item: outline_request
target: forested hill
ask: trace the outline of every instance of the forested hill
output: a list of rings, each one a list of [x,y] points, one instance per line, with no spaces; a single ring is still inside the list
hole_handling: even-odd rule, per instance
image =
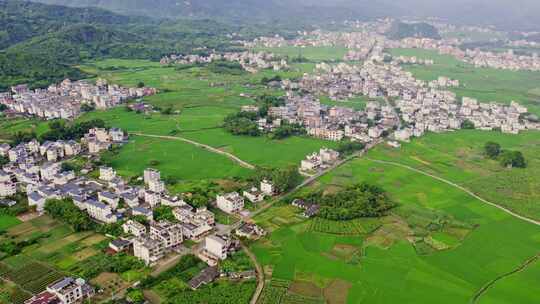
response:
[[[122,14],[174,18],[188,17],[243,21],[253,20],[264,21],[269,24],[274,20],[284,21],[291,20],[306,22],[315,22],[323,20],[330,20],[375,18],[384,16],[395,17],[409,16],[414,17],[438,17],[453,23],[480,25],[493,25],[505,30],[540,30],[540,20],[536,15],[540,8],[540,1],[536,0],[420,0],[304,0],[32,0],[39,2],[80,7],[88,6],[105,8]]]
[[[76,7],[98,7],[110,10],[121,14],[132,15],[139,15],[168,18],[207,18],[215,20],[240,22],[245,23],[260,23],[271,24],[277,21],[281,23],[293,22],[297,23],[308,24],[334,20],[371,18],[385,15],[387,5],[354,5],[354,9],[349,5],[333,5],[336,0],[330,0],[317,1],[295,0],[173,0],[33,0],[33,1],[51,4],[57,4]],[[364,3],[366,0],[357,0]]]
[[[410,37],[423,38],[442,39],[437,29],[433,26],[427,23],[419,22],[421,23],[407,23],[396,21],[392,25],[388,32],[385,34],[391,39],[398,40]]]
[[[0,0],[0,50],[15,44],[37,36],[58,31],[71,25],[83,23],[110,25],[126,24],[135,18],[116,14],[110,12],[102,9],[94,8],[71,8],[60,6],[9,0]]]
[[[111,57],[122,58],[158,59],[165,54],[174,53],[191,53],[195,48],[205,47],[212,49],[226,49],[231,47],[226,35],[240,29],[210,20],[161,20],[148,18],[123,16],[100,9],[78,8],[70,8],[11,0],[0,0],[0,21],[2,25],[0,32],[0,91],[16,83],[28,82],[33,86],[43,86],[66,77],[79,78],[85,76],[72,66],[88,59]]]

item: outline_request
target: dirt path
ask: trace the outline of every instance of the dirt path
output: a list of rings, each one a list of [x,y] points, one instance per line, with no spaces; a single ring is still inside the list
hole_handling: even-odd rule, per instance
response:
[[[540,226],[540,221],[535,220],[518,214],[506,208],[495,203],[489,201],[480,197],[469,190],[455,183],[440,177],[418,169],[400,163],[388,161],[367,158],[365,159],[369,160],[373,162],[395,166],[410,170],[438,180],[449,185],[454,187],[466,193],[482,202],[491,206],[499,209],[506,213],[519,219],[523,220],[532,224]]]
[[[470,301],[471,304],[478,303],[478,302],[482,295],[483,295],[494,285],[499,281],[507,277],[520,272],[524,270],[530,265],[531,265],[535,262],[540,258],[540,253],[528,259],[523,263],[515,269],[511,271],[501,275],[485,284],[479,291],[475,293]]]
[[[200,143],[186,138],[175,136],[169,136],[155,135],[136,132],[131,132],[128,134],[145,137],[164,139],[167,140],[175,140],[185,142],[210,151],[219,154],[223,155],[227,157],[237,163],[243,167],[253,170],[255,169],[255,166],[247,162],[242,160],[236,156],[232,154],[218,149],[205,144]]]
[[[250,302],[250,304],[257,304],[258,301],[260,296],[261,295],[264,288],[265,281],[263,268],[262,267],[257,260],[255,256],[250,250],[249,248],[242,243],[241,242],[241,246],[244,251],[254,264],[256,268],[257,276],[257,280],[258,282],[257,287],[254,293]]]

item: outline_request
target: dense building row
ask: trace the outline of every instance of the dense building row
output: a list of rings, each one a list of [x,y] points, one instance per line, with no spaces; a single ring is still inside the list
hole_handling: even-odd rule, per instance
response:
[[[255,73],[262,69],[272,69],[276,71],[284,70],[289,68],[289,67],[285,59],[277,58],[273,53],[259,52],[233,52],[221,54],[214,53],[207,56],[199,55],[170,55],[161,59],[160,62],[162,65],[173,64],[179,64],[183,65],[192,64],[201,64],[222,61],[235,62],[240,64],[243,69],[251,73]]]
[[[141,97],[155,94],[157,91],[152,88],[127,88],[116,85],[108,84],[105,80],[99,79],[95,85],[83,80],[74,82],[68,79],[60,83],[51,85],[46,89],[40,89],[30,90],[27,85],[18,85],[11,88],[11,92],[0,93],[0,104],[4,104],[9,109],[6,114],[21,114],[34,116],[46,119],[55,119],[59,118],[68,119],[74,119],[80,115],[82,106],[86,105],[100,109],[105,109],[113,107],[129,99]]]

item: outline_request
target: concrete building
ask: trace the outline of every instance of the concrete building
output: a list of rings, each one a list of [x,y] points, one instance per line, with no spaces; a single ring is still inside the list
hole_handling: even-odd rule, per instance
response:
[[[231,192],[233,193],[229,193],[221,195],[217,195],[217,201],[216,199],[217,206],[218,208],[227,213],[235,213],[240,211],[243,210],[244,206],[244,199],[236,192]]]

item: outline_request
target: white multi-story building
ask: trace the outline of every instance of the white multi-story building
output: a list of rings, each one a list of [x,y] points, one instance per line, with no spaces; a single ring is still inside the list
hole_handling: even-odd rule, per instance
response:
[[[37,211],[41,213],[44,209],[46,201],[46,198],[38,193],[39,192],[32,192],[28,194],[28,202],[29,206],[35,206]]]
[[[113,168],[109,167],[100,167],[99,172],[100,174],[99,179],[105,181],[111,181],[115,179],[117,175],[116,171]]]
[[[58,174],[61,170],[61,164],[59,163],[45,163],[45,164],[41,166],[40,173],[42,179],[45,180],[53,180],[56,174]]]
[[[15,194],[16,194],[17,190],[16,184],[12,182],[1,182],[0,185],[0,197],[4,197],[11,196]]]
[[[228,253],[231,243],[230,238],[224,236],[216,235],[212,235],[205,238],[205,246],[204,248],[207,253],[214,257],[218,259],[223,260],[227,258]]]
[[[81,303],[85,298],[91,297],[94,293],[93,289],[82,279],[75,279],[71,277],[66,277],[47,287],[47,291],[57,296],[60,301],[60,303],[65,304]]]
[[[273,184],[267,180],[263,180],[260,184],[260,191],[269,196],[275,195],[274,194],[275,190]]]
[[[325,148],[321,148],[319,152],[320,158],[323,163],[328,164],[332,164],[336,162],[339,158],[339,152],[338,152],[334,150]]]
[[[131,234],[138,237],[145,235],[147,231],[146,227],[142,224],[138,222],[132,220],[128,220],[127,222],[122,225],[122,227],[125,233]]]
[[[98,193],[98,199],[99,201],[107,204],[114,210],[116,210],[118,207],[119,201],[119,197],[115,194],[107,191],[103,191]]]
[[[229,193],[221,195],[217,195],[217,207],[225,212],[230,213],[235,213],[241,211],[244,207],[244,201],[243,197],[238,194],[237,192],[231,192],[233,193]]]
[[[153,192],[158,193],[163,193],[165,190],[165,183],[159,180],[157,181],[151,180],[148,184],[148,189]]]
[[[160,172],[158,170],[150,168],[144,170],[144,175],[143,173],[144,181],[147,185],[148,184],[152,182],[156,182],[161,180],[160,176]]]
[[[160,204],[161,200],[161,194],[149,190],[145,190],[147,191],[144,191],[144,201],[150,205],[152,207],[154,207]]]
[[[182,229],[180,225],[166,221],[161,221],[159,222],[155,222],[150,225],[150,238],[160,241],[165,249],[169,249],[177,246],[181,244],[183,240]]]
[[[133,244],[134,256],[144,261],[146,265],[152,265],[162,258],[165,252],[161,242],[160,241],[145,237],[141,237],[134,240]]]
[[[88,212],[89,216],[99,221],[106,223],[114,223],[117,221],[117,217],[113,213],[111,207],[105,204],[95,201],[91,200],[86,202],[86,211]]]
[[[250,202],[255,203],[260,202],[264,200],[264,193],[260,191],[255,187],[253,187],[249,190],[247,190],[243,191],[243,196],[247,198]]]

